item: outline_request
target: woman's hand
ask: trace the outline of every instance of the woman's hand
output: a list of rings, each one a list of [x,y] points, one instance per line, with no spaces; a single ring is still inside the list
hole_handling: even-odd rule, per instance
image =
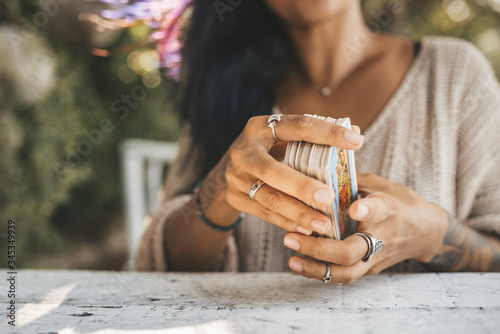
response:
[[[397,263],[407,259],[413,259],[423,262],[428,262],[435,257],[440,250],[447,230],[447,213],[440,207],[426,200],[409,188],[389,181],[378,176],[369,174],[358,174],[358,187],[364,198],[355,201],[349,209],[349,213],[352,218],[359,221],[358,232],[369,233],[381,239],[386,246],[368,262],[360,261],[368,252],[368,244],[362,236],[352,235],[341,241],[302,235],[297,233],[288,233],[283,240],[285,245],[303,254],[324,262],[315,261],[296,256],[289,258],[289,265],[293,272],[313,278],[322,279],[326,272],[325,262],[331,263],[330,267],[333,282],[350,284],[365,274],[375,274]]]
[[[276,147],[285,147],[281,141],[278,145],[268,124],[268,116],[258,116],[250,119],[241,135],[237,139],[230,148],[226,157],[229,161],[225,173],[226,183],[226,200],[235,209],[253,214],[287,230],[309,235],[314,231],[325,233],[330,227],[330,221],[326,216],[302,203],[298,200],[318,203],[324,205],[330,204],[334,198],[332,189],[323,183],[307,176],[276,160],[270,153]],[[281,121],[277,122],[275,129],[276,136],[283,142],[294,141],[306,141],[312,143],[328,145],[354,150],[362,146],[363,136],[359,135],[359,128],[354,127],[354,131],[312,117],[295,115],[286,115],[281,117]],[[260,179],[265,183],[255,194],[255,201],[249,197],[249,192],[253,184]]]

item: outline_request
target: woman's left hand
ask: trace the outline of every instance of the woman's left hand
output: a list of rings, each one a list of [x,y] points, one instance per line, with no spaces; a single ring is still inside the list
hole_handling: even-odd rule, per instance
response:
[[[393,265],[407,259],[412,259],[423,262],[428,262],[437,254],[443,241],[447,228],[447,214],[442,208],[426,200],[409,188],[389,181],[373,174],[358,174],[358,185],[359,191],[364,197],[354,202],[349,209],[349,213],[352,218],[359,221],[358,232],[370,233],[383,241],[384,245],[383,249],[367,262],[362,261],[368,251],[368,244],[362,236],[352,235],[341,241],[318,237],[304,235],[297,233],[289,233],[283,238],[286,246],[319,261],[310,260],[297,256],[291,257],[288,263],[293,273],[322,280],[326,273],[325,261],[330,263],[332,282],[349,284],[366,274],[376,274]]]

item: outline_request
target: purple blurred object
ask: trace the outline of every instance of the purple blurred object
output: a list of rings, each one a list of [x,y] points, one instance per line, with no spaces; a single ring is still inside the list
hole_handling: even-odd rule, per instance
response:
[[[142,24],[148,25],[152,31],[149,37],[143,42],[119,50],[111,51],[98,49],[94,50],[94,54],[104,56],[130,51],[131,49],[153,43],[157,43],[157,50],[160,56],[160,68],[168,68],[167,77],[180,81],[180,66],[181,58],[180,51],[183,43],[179,40],[181,31],[182,19],[183,14],[193,0],[87,0],[87,1],[106,4],[106,9],[97,9],[97,17],[91,14],[83,16],[83,19],[94,22],[103,27],[110,29],[121,29]]]

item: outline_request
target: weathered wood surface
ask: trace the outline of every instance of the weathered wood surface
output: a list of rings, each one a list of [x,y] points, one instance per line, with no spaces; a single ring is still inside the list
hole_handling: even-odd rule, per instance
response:
[[[11,327],[2,319],[0,333],[72,333],[126,334],[201,333],[375,333],[500,333],[500,274],[385,274],[365,277],[350,286],[327,284],[285,273],[205,274],[110,272],[35,270],[21,270],[17,276],[18,309],[15,329]],[[6,281],[0,283],[0,309],[5,310],[7,306]]]

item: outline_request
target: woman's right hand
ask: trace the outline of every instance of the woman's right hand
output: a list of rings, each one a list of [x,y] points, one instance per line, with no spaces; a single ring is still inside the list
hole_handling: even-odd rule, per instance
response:
[[[332,203],[334,199],[333,191],[327,185],[300,172],[276,160],[270,153],[277,143],[268,124],[268,116],[258,116],[250,119],[243,131],[230,148],[226,156],[228,160],[227,167],[225,171],[226,185],[226,200],[234,209],[252,214],[272,223],[290,232],[298,232],[309,236],[313,230],[324,234],[330,229],[331,223],[326,216],[302,203],[301,201],[314,202],[324,206]],[[277,122],[275,129],[276,136],[283,142],[296,141],[304,141],[317,144],[329,145],[341,148],[355,150],[361,147],[364,137],[359,134],[359,128],[354,126],[352,130],[321,120],[307,116],[295,115],[286,115],[281,117],[281,121]],[[253,184],[260,179],[265,183],[256,193],[253,201],[249,196],[249,192]]]

